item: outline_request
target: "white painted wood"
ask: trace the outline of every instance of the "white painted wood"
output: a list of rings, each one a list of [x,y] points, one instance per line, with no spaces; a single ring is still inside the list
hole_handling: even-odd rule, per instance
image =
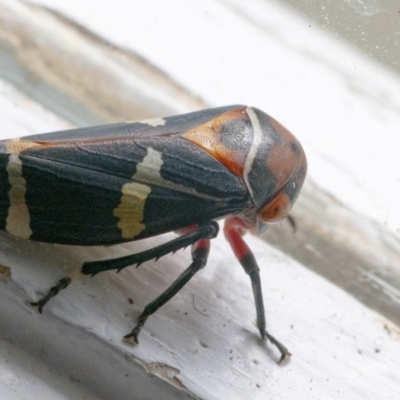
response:
[[[395,399],[400,390],[397,374],[398,363],[397,356],[400,350],[399,331],[382,317],[367,309],[347,294],[259,240],[251,237],[247,239],[261,265],[269,329],[287,345],[294,355],[288,365],[278,366],[273,359],[277,357],[276,350],[263,346],[253,325],[255,313],[249,282],[221,236],[214,241],[209,265],[174,299],[148,320],[140,338],[140,346],[133,347],[122,342],[121,337],[131,329],[138,314],[147,302],[155,297],[189,262],[188,251],[166,257],[154,264],[125,270],[119,274],[109,273],[74,284],[57,297],[40,316],[27,302],[35,298],[70,269],[79,267],[82,260],[110,257],[143,247],[141,243],[110,248],[88,248],[48,245],[16,240],[6,234],[1,234],[0,264],[11,267],[12,278],[1,282],[1,332],[4,352],[10,351],[8,346],[16,346],[17,350],[10,363],[3,362],[1,391],[17,398],[25,389],[16,383],[22,380],[28,389],[32,369],[40,371],[46,365],[45,373],[39,373],[35,388],[31,388],[32,397],[38,396],[54,384],[53,374],[60,376],[60,397],[74,399],[78,390],[85,390],[102,398],[156,398],[154,393],[163,398],[188,398],[180,388],[202,399],[260,399],[270,396],[277,398],[338,398],[363,399],[367,396],[379,399]],[[15,108],[15,113],[2,114],[1,118],[11,131],[18,134],[65,127],[65,123],[57,121],[2,82],[0,110]],[[170,386],[146,373],[150,373],[167,380]],[[27,123],[24,127],[18,126],[22,119]]]
[[[132,348],[121,341],[146,303],[161,291],[189,262],[188,251],[161,260],[155,264],[127,270],[118,275],[110,273],[74,285],[58,296],[40,316],[27,304],[68,270],[79,267],[82,260],[110,257],[141,249],[140,243],[110,249],[78,248],[22,242],[1,234],[0,263],[11,268],[12,278],[1,282],[0,334],[3,339],[1,351],[5,356],[16,348],[12,363],[1,363],[0,392],[19,398],[25,393],[35,399],[57,386],[60,398],[77,398],[83,392],[101,398],[190,398],[191,394],[204,399],[322,398],[327,399],[396,399],[400,390],[398,379],[399,329],[343,292],[278,251],[253,238],[248,239],[263,270],[263,283],[269,328],[294,353],[291,363],[278,367],[273,360],[277,353],[260,344],[254,324],[254,308],[249,282],[221,237],[215,240],[208,266],[174,299],[149,320],[142,333],[140,345]],[[175,1],[121,2],[87,2],[46,0],[30,2],[52,8],[118,47],[137,51],[189,89],[199,94],[210,104],[248,103],[264,109],[293,130],[306,147],[310,163],[310,176],[324,189],[359,212],[397,232],[400,225],[397,209],[399,171],[397,154],[399,117],[398,78],[362,58],[345,45],[336,41],[276,4],[250,0],[244,10],[242,2],[191,2]],[[1,138],[64,128],[68,126],[2,82],[0,88]],[[21,5],[21,12],[36,12],[22,3],[0,0],[2,6]],[[49,371],[40,374],[32,387],[32,371],[42,371],[44,364]],[[55,385],[54,374],[61,376],[59,385]],[[26,389],[15,383],[26,382]],[[400,265],[393,262],[390,266],[394,269]]]

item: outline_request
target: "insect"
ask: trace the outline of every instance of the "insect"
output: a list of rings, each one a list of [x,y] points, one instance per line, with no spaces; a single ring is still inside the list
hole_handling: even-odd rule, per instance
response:
[[[274,119],[258,109],[237,105],[204,110],[187,114],[138,122],[122,123],[29,136],[0,142],[0,229],[20,238],[44,242],[75,245],[107,245],[138,240],[173,231],[180,233],[177,238],[146,251],[118,258],[84,263],[80,272],[87,275],[94,275],[100,272],[140,264],[191,245],[192,263],[167,289],[145,307],[132,331],[124,337],[137,343],[139,334],[148,317],[174,296],[207,262],[211,239],[217,236],[219,230],[218,219],[225,218],[224,234],[238,260],[250,278],[255,299],[258,328],[262,337],[267,339],[279,349],[282,360],[291,355],[286,347],[267,332],[258,264],[242,237],[248,230],[261,234],[268,225],[282,220],[288,213],[299,193],[306,175],[307,163],[303,149],[294,136]],[[71,277],[65,277],[55,284],[44,297],[33,303],[40,311],[51,298],[71,283]]]

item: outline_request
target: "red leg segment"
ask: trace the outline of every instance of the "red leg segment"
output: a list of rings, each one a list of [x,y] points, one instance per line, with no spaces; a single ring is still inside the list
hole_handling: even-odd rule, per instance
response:
[[[281,354],[280,362],[291,356],[287,348],[283,345],[267,332],[266,327],[266,323],[259,268],[255,258],[250,249],[244,241],[242,237],[248,230],[243,220],[237,217],[234,217],[226,220],[224,228],[224,234],[238,260],[251,279],[253,294],[254,294],[257,317],[257,326],[260,332],[262,338],[267,338],[277,347]]]

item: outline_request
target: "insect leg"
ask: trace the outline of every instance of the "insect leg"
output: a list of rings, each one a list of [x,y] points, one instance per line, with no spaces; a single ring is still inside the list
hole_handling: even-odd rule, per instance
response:
[[[144,311],[139,316],[137,324],[132,331],[132,332],[123,337],[126,339],[133,340],[134,343],[138,343],[138,336],[148,317],[154,313],[180,291],[185,284],[200,270],[206,265],[210,248],[210,239],[201,239],[192,246],[192,264],[184,271],[181,274],[165,291],[145,307]]]
[[[219,229],[218,223],[211,221],[206,224],[201,225],[196,229],[185,234],[169,242],[143,252],[119,258],[84,263],[81,272],[84,274],[94,275],[100,272],[112,269],[116,269],[120,270],[125,267],[135,264],[139,265],[144,262],[153,259],[157,259],[169,253],[174,252],[182,248],[192,245],[201,239],[206,238],[211,239],[217,236]],[[60,290],[65,289],[72,281],[71,277],[64,277],[48,291],[48,293],[36,302],[31,302],[31,305],[37,306],[40,313],[49,300],[58,294]]]
[[[127,266],[136,265],[138,266],[146,261],[153,259],[158,259],[163,256],[196,243],[199,239],[211,239],[217,236],[219,229],[218,223],[211,221],[205,224],[200,225],[195,229],[169,242],[145,251],[131,255],[126,256],[113,259],[89,262],[85,262],[82,267],[82,273],[84,274],[95,275],[100,272],[108,270],[116,269],[119,271]]]
[[[296,220],[289,214],[288,216],[287,214],[286,220],[288,221],[292,228],[294,233],[296,232],[297,228]]]
[[[43,308],[49,300],[58,294],[60,290],[64,289],[71,283],[72,279],[70,277],[66,277],[59,280],[56,285],[55,285],[49,289],[48,293],[36,302],[33,302],[29,303],[33,306],[38,306],[38,310],[41,314]]]
[[[249,276],[251,281],[255,302],[257,318],[257,326],[263,339],[266,338],[277,347],[281,355],[279,363],[291,356],[291,355],[287,348],[266,331],[266,322],[261,283],[260,276],[260,271],[255,258],[250,249],[244,241],[242,237],[246,230],[237,218],[232,218],[227,220],[224,229],[225,236],[232,248],[235,255],[245,271]]]

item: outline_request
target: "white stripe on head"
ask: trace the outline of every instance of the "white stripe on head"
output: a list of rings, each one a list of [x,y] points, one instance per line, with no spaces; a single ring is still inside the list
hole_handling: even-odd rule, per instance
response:
[[[254,194],[248,178],[250,172],[253,166],[254,161],[257,154],[258,149],[263,139],[262,128],[258,118],[253,109],[247,106],[246,112],[249,117],[252,124],[253,130],[253,141],[247,156],[244,167],[243,173],[243,177],[245,181],[247,188],[249,191],[253,200],[254,200]]]

